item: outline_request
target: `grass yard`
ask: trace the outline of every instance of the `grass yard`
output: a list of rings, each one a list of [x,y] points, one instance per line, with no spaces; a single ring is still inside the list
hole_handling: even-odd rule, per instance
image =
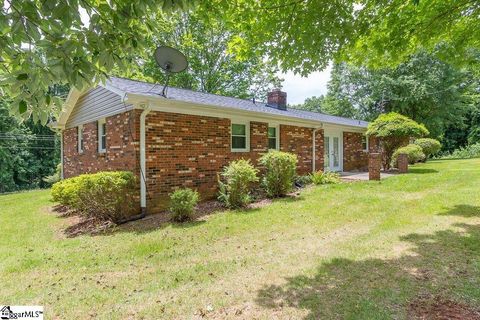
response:
[[[315,187],[304,190],[298,199],[282,199],[260,209],[218,213],[188,224],[169,224],[158,226],[148,220],[127,225],[108,235],[66,238],[62,232],[72,220],[50,212],[49,191],[36,191],[0,196],[0,302],[18,305],[45,305],[46,319],[142,319],[224,318],[241,319],[276,319],[320,318],[367,319],[408,318],[434,313],[447,305],[463,318],[475,316],[480,307],[480,159],[435,161],[414,166],[409,174],[393,177],[381,182],[361,182]]]

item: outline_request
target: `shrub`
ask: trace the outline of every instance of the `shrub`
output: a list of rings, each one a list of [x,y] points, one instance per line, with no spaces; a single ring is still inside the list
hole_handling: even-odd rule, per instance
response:
[[[384,152],[384,163],[385,169],[389,169],[390,164],[393,163],[392,158],[394,151],[403,145],[410,137],[421,137],[430,134],[423,124],[420,124],[409,118],[394,112],[386,114],[382,114],[375,120],[368,125],[367,135],[371,135],[376,137],[379,139]]]
[[[426,158],[425,159],[435,154],[440,151],[441,147],[441,143],[438,140],[429,138],[423,138],[415,140],[414,144],[415,144],[421,147],[423,152],[424,153]]]
[[[118,222],[134,213],[139,209],[136,205],[136,188],[135,177],[132,172],[117,171],[115,172],[101,172],[93,174],[85,174],[72,178],[63,180],[55,184],[52,188],[52,194],[53,200],[76,210],[84,216],[93,217],[102,220],[109,220],[114,222]]]
[[[392,161],[391,165],[395,167],[396,167],[398,158],[398,155],[403,153],[407,155],[409,164],[413,164],[422,160],[425,158],[425,154],[423,152],[421,147],[415,144],[410,144],[408,145],[400,148],[395,151],[392,157]]]
[[[296,174],[296,168],[298,160],[295,154],[273,150],[271,150],[259,159],[259,163],[264,166],[266,170],[263,179],[263,184],[265,187],[266,192],[269,197],[278,197],[285,196],[288,192],[292,190],[295,176]]]
[[[457,149],[450,154],[440,157],[443,159],[462,159],[475,158],[479,158],[480,156],[480,143],[476,143],[476,144],[466,146],[466,147],[461,148]]]
[[[311,174],[311,178],[313,183],[317,185],[326,184],[336,184],[340,182],[340,177],[339,173],[333,172],[328,172],[318,171]]]
[[[240,159],[229,163],[220,174],[221,178],[218,179],[219,183],[219,194],[218,199],[226,204],[227,207],[232,208],[238,208],[247,205],[250,201],[250,191],[252,184],[258,181],[258,177],[257,176],[258,170],[253,167],[249,160]]]
[[[303,187],[312,183],[312,176],[309,174],[305,175],[296,176],[294,180],[295,180],[295,185],[302,187]]]
[[[179,189],[174,192],[170,195],[170,209],[173,221],[181,222],[191,220],[194,209],[199,200],[199,194],[198,192],[188,188],[183,189]]]
[[[78,201],[79,203],[78,193],[79,189],[78,186],[81,179],[85,179],[83,175],[63,180],[53,184],[51,190],[51,194],[54,201],[58,202],[62,205],[67,206],[73,209],[78,209]]]

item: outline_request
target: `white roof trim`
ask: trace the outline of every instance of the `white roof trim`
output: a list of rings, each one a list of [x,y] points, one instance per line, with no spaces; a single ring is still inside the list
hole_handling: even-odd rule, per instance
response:
[[[365,132],[366,128],[328,122],[329,121],[319,121],[311,119],[305,119],[283,115],[268,114],[263,112],[250,110],[234,109],[229,109],[227,114],[225,108],[220,106],[207,104],[196,103],[166,98],[162,96],[157,96],[149,94],[131,93],[126,92],[107,83],[98,85],[118,95],[122,100],[138,106],[144,104],[152,106],[153,110],[167,112],[190,114],[195,114],[208,116],[229,118],[233,116],[255,117],[251,120],[263,121],[267,122],[276,120],[284,124],[297,125],[315,128],[320,128],[326,125],[329,127],[346,128],[350,131],[359,132]],[[79,98],[91,88],[87,88],[82,91],[72,88],[69,93],[61,112],[57,123],[53,128],[65,129],[65,126]],[[178,105],[183,106],[178,109]],[[177,104],[177,108],[173,107]]]

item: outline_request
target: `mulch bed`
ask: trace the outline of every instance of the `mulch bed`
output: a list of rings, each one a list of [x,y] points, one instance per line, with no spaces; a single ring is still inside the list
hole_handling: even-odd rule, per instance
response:
[[[409,307],[409,318],[427,320],[445,320],[449,319],[460,320],[480,320],[480,310],[462,303],[455,302],[451,300],[437,296],[435,297],[421,297],[412,302]]]
[[[120,225],[110,221],[106,221],[93,218],[88,218],[80,216],[77,212],[70,210],[66,207],[58,205],[52,208],[52,211],[60,217],[69,219],[69,226],[63,230],[64,236],[71,238],[83,235],[94,235],[105,234],[120,229],[127,231],[146,231],[158,228],[168,223],[172,222],[168,211],[164,211],[157,214],[149,215],[139,220],[133,221]],[[210,200],[199,203],[196,208],[195,215],[192,220],[192,222],[205,220],[205,217],[214,213],[228,210],[222,203],[216,200]],[[254,201],[248,205],[246,209],[259,209],[272,203],[260,189],[252,194]],[[298,189],[288,195],[289,198],[298,198],[300,193]]]

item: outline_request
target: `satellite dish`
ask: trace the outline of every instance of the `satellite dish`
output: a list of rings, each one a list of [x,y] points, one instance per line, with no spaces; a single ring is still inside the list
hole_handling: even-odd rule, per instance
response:
[[[171,73],[178,73],[184,71],[188,66],[188,62],[184,54],[178,50],[174,48],[166,46],[159,46],[155,51],[155,59],[160,68],[165,71],[166,75],[166,82],[162,91],[162,96],[166,97],[166,91]]]
[[[171,47],[165,46],[161,46],[156,49],[155,54],[155,59],[157,63],[165,72],[170,73],[176,73],[184,71],[188,67],[188,63],[186,58],[184,54],[178,50]]]

